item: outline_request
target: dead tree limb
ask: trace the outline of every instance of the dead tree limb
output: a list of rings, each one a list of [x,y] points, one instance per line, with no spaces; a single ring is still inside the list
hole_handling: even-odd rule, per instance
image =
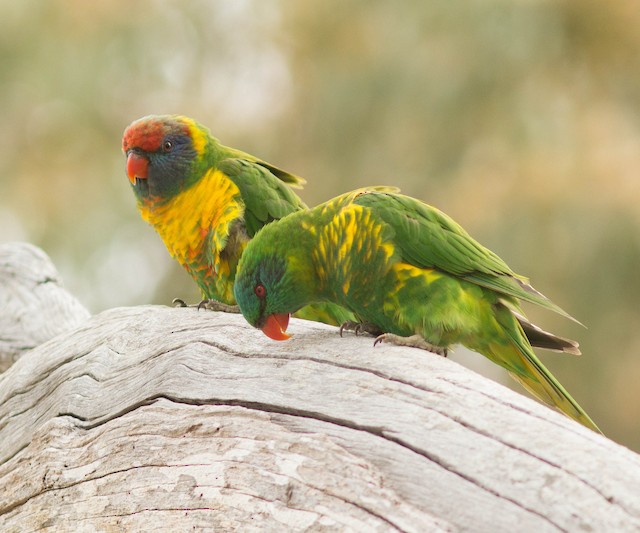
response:
[[[23,353],[59,334],[74,328],[89,317],[89,312],[63,287],[60,276],[47,255],[40,249],[28,243],[15,242],[0,244],[0,372],[4,371]]]
[[[484,378],[447,359],[418,350],[383,345],[373,348],[371,337],[338,337],[336,328],[292,319],[292,340],[272,342],[236,315],[154,306],[111,309],[27,352],[0,378],[0,531],[160,530],[271,531],[635,531],[640,531],[640,458],[632,452],[529,399]]]

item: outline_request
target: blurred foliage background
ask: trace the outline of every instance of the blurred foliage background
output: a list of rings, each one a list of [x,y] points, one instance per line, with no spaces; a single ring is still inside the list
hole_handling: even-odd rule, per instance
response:
[[[403,3],[357,0],[298,2],[294,0],[112,1],[108,2],[0,0],[0,241],[27,240],[45,248],[61,272],[69,289],[94,312],[115,306],[170,302],[177,295],[195,302],[200,296],[189,278],[173,263],[156,233],[139,218],[125,173],[120,141],[123,129],[134,119],[150,113],[182,113],[208,125],[221,140],[307,178],[303,197],[311,206],[359,185],[391,184],[444,210],[587,326],[587,330],[556,316],[530,308],[530,316],[544,327],[579,340],[584,354],[580,359],[543,352],[544,361],[610,438],[640,451],[640,11],[636,2],[490,0],[463,2],[409,0]],[[469,361],[486,374],[510,384],[506,374],[475,354]]]

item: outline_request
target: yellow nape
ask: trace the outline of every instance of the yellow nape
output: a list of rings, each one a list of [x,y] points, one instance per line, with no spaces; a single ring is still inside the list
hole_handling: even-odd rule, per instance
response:
[[[205,150],[209,138],[208,134],[203,131],[194,120],[188,117],[180,117],[183,121],[189,128],[192,140],[193,146],[199,156],[202,156]]]
[[[211,169],[196,184],[176,196],[166,203],[159,205],[151,203],[138,205],[142,218],[151,224],[160,235],[172,256],[182,264],[191,264],[198,260],[205,261],[205,252],[209,252],[214,268],[219,265],[219,255],[226,242],[232,222],[245,214],[238,187],[220,170]],[[210,230],[214,230],[210,237],[210,250],[204,249]]]

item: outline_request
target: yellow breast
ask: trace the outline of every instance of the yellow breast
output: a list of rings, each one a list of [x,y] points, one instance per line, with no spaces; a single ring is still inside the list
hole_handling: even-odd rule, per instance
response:
[[[243,215],[244,207],[240,200],[240,192],[236,185],[224,174],[218,170],[212,168],[200,181],[162,205],[140,203],[139,208],[142,218],[151,224],[160,235],[172,256],[182,264],[192,267],[205,260],[205,254],[215,261],[219,260],[219,255],[229,233],[231,223]],[[213,230],[208,240],[209,230]]]

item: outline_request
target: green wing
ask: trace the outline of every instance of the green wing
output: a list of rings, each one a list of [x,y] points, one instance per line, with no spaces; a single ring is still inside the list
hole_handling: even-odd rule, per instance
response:
[[[246,162],[258,165],[266,169],[280,180],[286,183],[293,188],[302,188],[307,181],[303,178],[292,174],[242,151],[224,146],[220,145],[219,150],[224,151],[225,156],[230,159],[237,159],[246,161]]]
[[[533,303],[558,313],[575,321],[575,319],[536,290],[529,284],[527,278],[514,273],[502,259],[473,239],[463,228],[447,215],[435,208],[410,197],[398,194],[388,194],[372,192],[357,196],[353,202],[373,210],[376,216],[390,226],[395,233],[394,244],[399,249],[403,260],[413,265],[424,268],[434,268],[505,295]]]
[[[287,182],[280,176],[274,175],[264,164],[237,158],[223,160],[219,165],[219,169],[233,181],[239,189],[245,206],[244,218],[247,232],[250,238],[264,225],[274,220],[279,219],[293,212],[307,208],[302,201],[291,189],[288,183],[295,179],[300,179],[280,171],[284,175],[289,177],[291,181]]]

